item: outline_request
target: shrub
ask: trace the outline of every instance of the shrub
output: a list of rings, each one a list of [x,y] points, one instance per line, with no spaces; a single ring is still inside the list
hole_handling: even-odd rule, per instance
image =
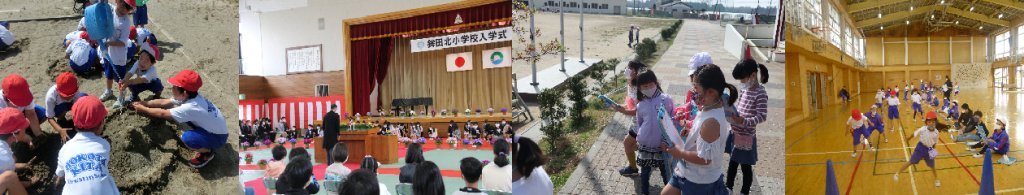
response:
[[[644,38],[641,43],[639,43],[636,47],[636,51],[639,59],[647,59],[651,58],[653,54],[657,49],[657,45],[654,41],[649,38]]]
[[[549,124],[540,128],[546,137],[545,140],[549,142],[549,144],[553,145],[555,140],[561,139],[563,135],[562,126],[563,126],[561,121],[566,117],[566,106],[561,99],[563,91],[556,89],[544,89],[538,96],[538,105],[541,112],[541,116],[540,118]]]
[[[565,86],[568,91],[568,100],[572,102],[572,107],[569,111],[569,117],[574,120],[582,119],[583,114],[587,107],[585,97],[589,95],[591,91],[587,90],[587,85],[584,81],[585,76],[581,75],[576,75],[568,79]]]

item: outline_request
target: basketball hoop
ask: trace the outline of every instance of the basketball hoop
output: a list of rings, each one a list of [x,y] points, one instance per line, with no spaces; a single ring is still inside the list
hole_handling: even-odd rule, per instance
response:
[[[831,28],[830,28],[826,26],[820,26],[822,27],[817,27],[811,28],[811,32],[820,38],[824,39],[824,38],[826,35],[826,33],[831,32]]]

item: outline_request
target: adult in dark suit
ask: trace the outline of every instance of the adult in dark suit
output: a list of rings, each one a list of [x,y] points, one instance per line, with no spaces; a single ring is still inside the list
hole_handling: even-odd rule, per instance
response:
[[[336,104],[332,104],[329,111],[323,118],[323,125],[324,129],[323,138],[323,142],[321,145],[322,148],[326,149],[326,154],[332,154],[333,146],[338,142],[337,138],[340,127],[340,115],[336,111],[338,106]],[[334,159],[331,155],[327,155],[327,164],[330,165],[334,163]]]

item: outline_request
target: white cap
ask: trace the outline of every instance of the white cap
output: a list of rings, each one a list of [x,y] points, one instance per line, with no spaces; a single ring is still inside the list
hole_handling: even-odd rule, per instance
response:
[[[709,53],[705,52],[695,54],[690,60],[689,63],[689,71],[688,75],[690,75],[694,74],[695,70],[700,67],[704,65],[713,63],[713,61],[710,56]]]

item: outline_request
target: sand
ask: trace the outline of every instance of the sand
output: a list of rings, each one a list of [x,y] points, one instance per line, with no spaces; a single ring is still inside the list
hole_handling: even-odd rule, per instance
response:
[[[630,42],[628,38],[630,24],[640,27],[640,39],[653,38],[660,35],[661,29],[669,27],[677,19],[661,19],[641,17],[630,17],[619,15],[606,15],[584,14],[584,44],[585,50],[583,55],[587,58],[608,59],[617,58],[621,60],[634,51],[626,45]],[[580,58],[580,14],[565,13],[565,40],[563,44],[567,47],[565,57]],[[542,31],[536,42],[541,43],[548,43],[556,39],[560,39],[560,15],[556,13],[545,13],[537,13],[534,23],[535,27]],[[524,61],[515,61],[513,65],[513,72],[521,79],[533,74],[531,64]],[[560,65],[559,54],[543,56],[536,64],[538,72],[550,67]],[[525,45],[517,42],[513,45],[515,51],[522,51]],[[529,28],[528,20],[524,23],[524,27]]]
[[[237,162],[238,125],[232,120],[237,118],[237,66],[238,50],[237,29],[237,2],[221,0],[209,1],[192,0],[184,2],[149,1],[149,23],[146,27],[155,33],[160,42],[157,46],[163,55],[156,65],[162,81],[167,88],[166,79],[185,69],[195,70],[201,74],[204,84],[199,93],[207,98],[220,109],[229,127],[228,144],[214,151],[215,159],[200,170],[190,167],[187,163],[196,153],[186,148],[180,138],[183,131],[175,125],[173,120],[140,115],[132,109],[112,109],[106,120],[106,128],[101,136],[110,142],[112,148],[109,170],[122,194],[237,194],[239,189]],[[79,19],[11,23],[12,31],[18,39],[10,51],[0,52],[0,77],[18,73],[28,80],[37,104],[43,104],[45,93],[60,73],[71,70],[60,43],[65,35],[75,28]],[[40,177],[41,181],[28,188],[31,194],[59,194],[63,186],[54,186],[57,153],[61,145],[59,136],[47,122],[40,126],[48,138],[45,143],[38,143],[36,163],[32,165],[32,171],[19,173],[23,178]],[[71,1],[53,1],[36,0],[32,1],[2,2],[0,16],[4,20],[52,17],[73,15]],[[80,91],[99,96],[105,88],[105,80],[99,72],[78,75]],[[153,99],[154,93],[146,92],[139,95],[144,100]],[[172,96],[168,87],[162,94],[163,99]],[[109,109],[114,101],[104,101]]]

